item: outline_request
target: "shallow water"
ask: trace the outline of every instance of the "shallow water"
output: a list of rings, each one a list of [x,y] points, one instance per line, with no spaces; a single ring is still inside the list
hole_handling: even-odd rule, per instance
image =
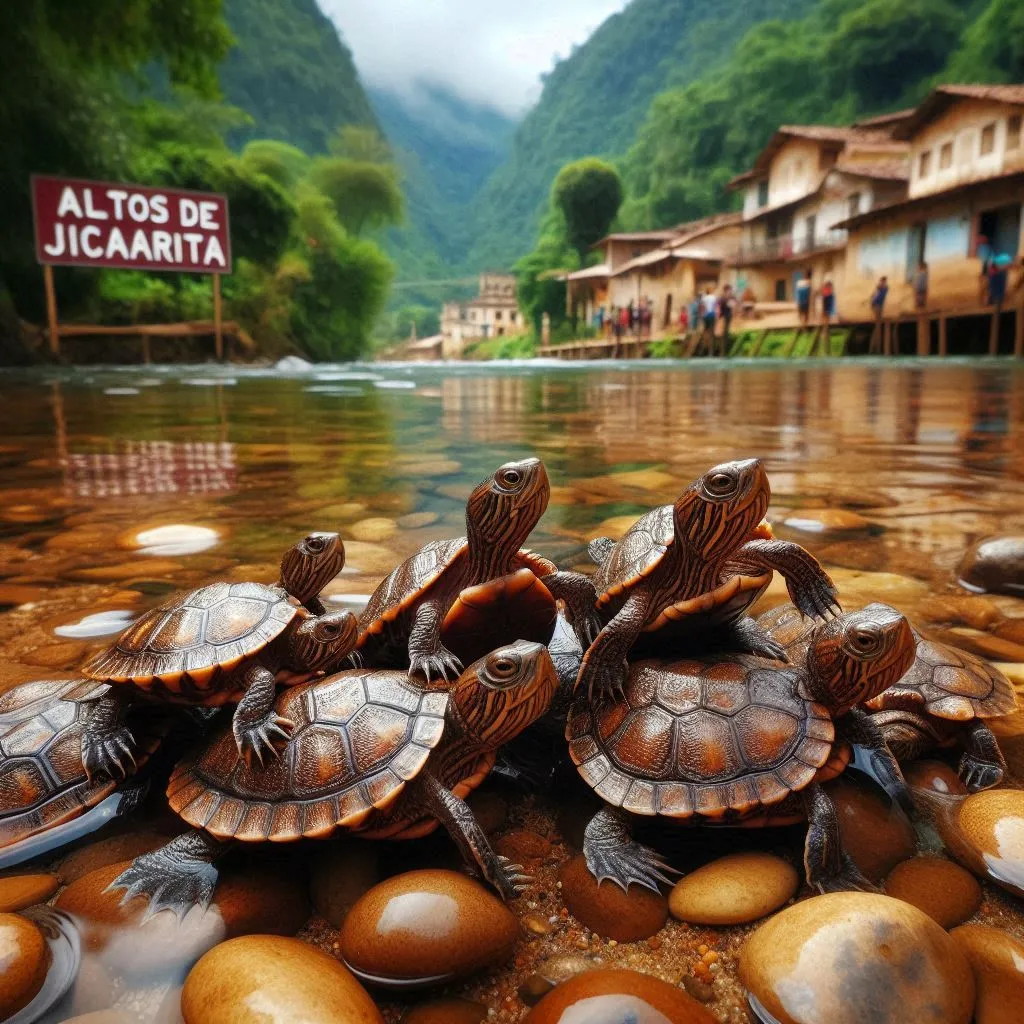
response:
[[[684,366],[659,362],[434,366],[385,365],[320,367],[302,374],[205,366],[7,372],[0,379],[0,687],[71,670],[115,630],[174,591],[219,578],[273,580],[282,550],[309,530],[340,530],[346,542],[349,563],[327,592],[340,604],[359,605],[394,564],[429,540],[462,532],[464,501],[470,487],[504,461],[532,454],[544,458],[553,487],[551,505],[534,537],[534,546],[564,565],[584,565],[587,538],[617,529],[655,504],[671,501],[682,485],[718,461],[755,455],[764,460],[774,490],[770,515],[780,536],[802,541],[833,571],[848,606],[885,599],[943,635],[985,654],[991,633],[950,613],[948,599],[963,596],[953,572],[966,546],[986,533],[1024,533],[1024,372],[1007,362],[885,363],[860,360],[842,364],[778,363]],[[852,531],[821,530],[822,509],[855,513],[863,521]],[[994,598],[1000,618],[1024,617],[1024,600]],[[998,661],[1024,662],[1024,647],[1002,640]]]

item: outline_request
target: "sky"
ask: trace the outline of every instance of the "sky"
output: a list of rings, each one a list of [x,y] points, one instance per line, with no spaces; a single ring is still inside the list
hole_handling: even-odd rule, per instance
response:
[[[321,8],[333,20],[353,54],[364,84],[414,97],[418,82],[444,85],[463,98],[490,105],[510,115],[520,115],[540,94],[540,75],[552,67],[556,58],[568,56],[573,45],[582,43],[608,15],[626,6],[627,0],[318,0]]]

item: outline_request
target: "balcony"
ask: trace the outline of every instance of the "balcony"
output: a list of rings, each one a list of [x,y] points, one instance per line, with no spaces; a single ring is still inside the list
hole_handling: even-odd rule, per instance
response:
[[[785,262],[798,257],[810,255],[819,252],[843,247],[847,241],[847,231],[843,229],[832,229],[812,234],[786,234],[758,240],[753,242],[745,241],[740,245],[735,262],[740,265],[767,262]]]

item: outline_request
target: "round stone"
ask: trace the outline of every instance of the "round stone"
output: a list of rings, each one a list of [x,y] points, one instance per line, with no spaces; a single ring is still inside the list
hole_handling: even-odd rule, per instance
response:
[[[347,842],[342,838],[319,851],[310,868],[310,890],[314,907],[318,913],[336,928],[340,928],[354,903],[379,880],[381,874],[377,850],[374,844],[356,839]]]
[[[914,1024],[969,1024],[973,1007],[974,983],[969,965],[956,943],[926,914],[904,902],[874,893],[842,892],[815,897],[789,906],[757,928],[740,952],[739,979],[747,989],[752,1008],[762,1020],[790,1024],[906,1024],[910,1007]]]
[[[481,1024],[487,1017],[487,1007],[479,1003],[457,998],[434,1001],[420,1005],[409,1010],[402,1018],[402,1024]]]
[[[912,858],[896,866],[885,881],[885,890],[888,895],[917,907],[947,930],[966,920],[976,912],[982,902],[982,892],[979,883],[969,872],[952,862],[938,857],[926,856]]]
[[[967,789],[955,770],[944,762],[933,760],[914,761],[903,767],[904,777],[909,786],[946,795],[958,795],[967,793]]]
[[[802,509],[791,512],[784,520],[784,525],[793,530],[822,535],[830,535],[852,533],[867,530],[871,524],[866,519],[857,513],[843,509],[826,508],[822,509]]]
[[[398,527],[394,521],[381,517],[371,517],[359,521],[349,526],[349,532],[352,538],[358,541],[372,543],[378,543],[389,540],[398,531]]]
[[[782,906],[796,894],[800,884],[800,876],[790,862],[764,852],[744,852],[726,856],[700,867],[676,883],[669,896],[669,909],[673,916],[687,922],[710,925],[733,925],[747,923],[765,916]]]
[[[170,524],[154,527],[131,533],[122,537],[120,542],[125,546],[139,548],[142,554],[165,557],[177,557],[199,553],[211,549],[218,543],[219,535],[217,531],[211,528],[192,524]]]
[[[665,897],[635,883],[625,892],[615,882],[606,879],[599,884],[590,873],[581,854],[562,864],[559,875],[562,886],[562,896],[567,909],[579,922],[599,935],[621,942],[632,942],[651,937],[665,925],[668,914],[668,905]]]
[[[0,878],[0,912],[15,912],[47,901],[57,890],[61,880],[54,874],[31,874]]]
[[[867,878],[879,882],[899,863],[914,856],[916,848],[915,834],[912,826],[903,814],[889,802],[883,793],[870,783],[860,783],[843,776],[827,784],[826,788],[836,807],[843,847]]]
[[[422,511],[424,512],[417,512],[409,513],[400,517],[396,520],[397,524],[400,528],[409,530],[424,528],[433,525],[439,521],[440,517],[436,512]]]
[[[508,858],[513,863],[518,863],[531,870],[535,870],[549,854],[551,849],[550,841],[536,833],[528,830],[520,830],[503,835],[494,845],[497,853]]]
[[[975,1024],[1019,1024],[1021,1009],[1024,1005],[1024,943],[996,928],[984,925],[964,925],[953,930],[951,936],[964,952],[973,971],[977,990],[974,1017]]]
[[[716,1018],[703,1006],[680,989],[654,977],[629,970],[603,969],[585,972],[559,985],[539,1001],[525,1018],[526,1024],[581,1024],[592,1022],[611,1024],[716,1024]]]
[[[5,1020],[24,1007],[38,994],[44,982],[49,964],[49,952],[43,934],[35,924],[27,919],[13,914],[0,914],[0,1020]]]
[[[345,962],[360,977],[375,984],[397,988],[410,988],[446,982],[504,962],[510,957],[521,931],[517,919],[497,897],[461,873],[442,869],[423,869],[400,874],[377,884],[355,903],[345,920],[339,941]]]
[[[958,581],[967,588],[974,591],[1017,595],[1024,594],[1024,535],[1009,535],[985,538],[977,542],[965,553],[957,571]]]
[[[1024,790],[996,789],[973,794],[967,797],[951,815],[940,815],[937,819],[938,831],[952,854],[974,872],[985,876],[1017,896],[1024,898]]]
[[[383,1024],[383,1017],[365,990],[344,966],[324,953],[296,939],[267,935],[249,935],[229,940],[208,951],[190,971],[181,993],[181,1011],[185,1024],[263,1024],[271,1020],[283,1024]]]

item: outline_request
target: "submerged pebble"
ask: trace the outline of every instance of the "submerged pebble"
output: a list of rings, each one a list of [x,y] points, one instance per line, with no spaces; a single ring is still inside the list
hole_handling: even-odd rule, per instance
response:
[[[87,615],[77,621],[60,625],[53,629],[56,635],[72,639],[87,639],[117,634],[125,630],[136,617],[136,613],[129,610],[112,609]]]
[[[619,1024],[626,1021],[641,1024],[717,1024],[716,1018],[705,1008],[681,989],[652,976],[629,970],[603,969],[586,972],[559,985],[539,1001],[525,1018],[526,1024]]]
[[[11,913],[45,902],[55,893],[60,884],[60,879],[54,874],[27,874],[0,878],[0,912]]]
[[[982,903],[982,892],[977,880],[967,871],[955,863],[938,857],[928,856],[912,858],[896,866],[885,881],[885,890],[888,895],[917,907],[947,930],[970,918]]]
[[[0,1020],[5,1020],[32,1001],[41,989],[45,980],[50,958],[45,939],[39,927],[28,919],[14,914],[2,913],[0,917]]]
[[[984,592],[1017,595],[1024,594],[1024,536],[1016,535],[987,537],[973,544],[964,555],[957,570],[957,576],[961,584],[971,590]]]
[[[669,909],[673,916],[683,921],[711,925],[731,925],[747,923],[765,916],[786,903],[799,890],[800,875],[789,862],[765,852],[743,852],[725,856],[695,870],[677,882],[669,895]]]
[[[844,892],[818,896],[787,907],[759,927],[741,948],[739,978],[748,991],[751,1005],[762,1021],[788,1024],[969,1024],[975,999],[972,972],[959,946],[926,914],[904,902],[874,893]]]
[[[950,934],[964,952],[973,972],[977,991],[974,1015],[974,1024],[1019,1024],[1024,1008],[1024,943],[1003,931],[986,925],[969,924],[956,928]]]
[[[953,856],[976,874],[985,876],[1015,895],[1024,899],[1024,790],[994,789],[970,795],[955,806],[941,808],[935,820],[940,835]]]
[[[305,1024],[383,1024],[383,1017],[368,994],[346,968],[328,955],[298,940],[274,935],[252,935],[233,939],[216,946],[201,958],[188,975],[181,996],[181,1011],[185,1024],[265,1024],[269,1021],[290,1022]]]
[[[441,869],[423,869],[400,874],[377,884],[357,901],[348,913],[341,932],[340,947],[345,962],[363,979],[386,987],[409,988],[433,984],[467,976],[508,960],[521,933],[517,919],[497,897],[478,883],[457,872]]]
[[[599,935],[621,942],[632,942],[652,936],[665,925],[668,915],[668,904],[664,896],[649,889],[633,884],[625,892],[614,882],[605,880],[598,884],[589,871],[583,855],[578,855],[562,865],[559,875],[562,886],[562,897],[569,912],[581,923]]]
[[[931,792],[949,795],[967,793],[967,789],[955,770],[943,762],[934,760],[914,761],[902,768],[907,785]]]
[[[857,513],[842,509],[824,508],[822,509],[801,509],[790,513],[783,522],[786,527],[803,532],[824,535],[846,534],[866,530],[870,525],[869,521]]]
[[[378,543],[386,541],[393,537],[399,528],[394,521],[381,517],[370,517],[354,523],[349,527],[349,533],[352,538],[359,541],[373,543]]]

